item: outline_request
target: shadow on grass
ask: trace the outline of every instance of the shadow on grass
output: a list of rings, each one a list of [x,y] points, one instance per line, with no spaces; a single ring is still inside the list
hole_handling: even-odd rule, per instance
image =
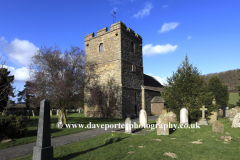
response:
[[[99,148],[104,147],[110,144],[105,144],[94,148],[93,148],[80,152],[72,153],[68,155],[64,156],[60,158],[53,158],[56,160],[65,160],[74,158],[82,154],[84,154],[91,151],[95,150]],[[120,138],[118,141],[118,142],[123,140],[129,137],[124,137],[126,138]]]

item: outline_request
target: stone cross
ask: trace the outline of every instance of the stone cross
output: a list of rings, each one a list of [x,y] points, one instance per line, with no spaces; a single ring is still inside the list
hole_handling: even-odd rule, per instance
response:
[[[207,110],[207,107],[206,109],[204,105],[202,108],[199,109],[202,110],[202,119],[206,118],[205,117],[205,110]]]
[[[51,140],[50,121],[50,102],[47,100],[45,99],[41,101],[40,106],[39,121],[38,126],[37,141],[36,145],[33,150],[33,160],[53,160],[53,148],[51,145]]]

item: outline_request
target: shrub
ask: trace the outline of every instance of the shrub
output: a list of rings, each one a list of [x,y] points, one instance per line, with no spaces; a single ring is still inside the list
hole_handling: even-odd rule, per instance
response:
[[[119,141],[119,137],[116,137],[116,136],[112,134],[111,136],[105,139],[105,144],[109,144],[114,143],[118,141]]]
[[[24,135],[24,134],[27,130],[27,128],[26,126],[20,118],[14,115],[7,115],[5,116],[0,116],[0,140],[11,138],[11,139],[18,138]]]

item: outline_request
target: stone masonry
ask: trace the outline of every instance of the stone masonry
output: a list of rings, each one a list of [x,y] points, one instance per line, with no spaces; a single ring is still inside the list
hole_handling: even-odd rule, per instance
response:
[[[120,21],[119,22],[112,24],[109,31],[108,31],[107,27],[102,29],[98,31],[95,37],[93,32],[85,37],[85,63],[91,62],[95,62],[97,65],[97,69],[95,70],[95,74],[98,75],[98,84],[102,85],[106,85],[106,82],[111,78],[113,78],[118,88],[118,96],[116,104],[116,117],[121,119],[126,118],[126,114],[129,113],[138,114],[142,108],[142,88],[140,87],[144,85],[143,63],[142,54],[142,40],[141,36],[134,32],[131,28],[127,28],[125,24]],[[86,103],[86,99],[90,96],[90,91],[86,88],[91,86],[91,82],[88,86],[85,86],[84,93],[85,97],[84,112],[85,116],[88,117],[96,116],[98,111],[96,106],[94,110]],[[156,94],[155,92],[147,105],[146,111],[150,112],[151,109],[150,102],[153,97],[157,95],[159,96],[161,94],[158,90]],[[88,73],[88,68],[85,68],[85,74]],[[101,46],[103,49],[101,52]]]

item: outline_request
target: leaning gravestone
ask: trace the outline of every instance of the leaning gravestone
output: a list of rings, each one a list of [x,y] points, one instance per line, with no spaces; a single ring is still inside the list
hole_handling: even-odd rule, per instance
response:
[[[140,126],[145,128],[145,125],[146,127],[148,122],[147,119],[147,114],[145,110],[143,109],[141,109],[139,115],[139,122]]]
[[[202,117],[199,121],[199,125],[208,125],[208,123],[206,119],[205,118],[205,110],[207,110],[207,107],[206,109],[204,105],[202,108],[199,109],[202,110]]]
[[[218,121],[215,121],[215,123],[213,123],[212,127],[212,131],[215,132],[225,133],[224,132],[224,125],[220,123],[222,122]]]
[[[32,116],[35,117],[35,114],[33,109],[32,112]]]
[[[125,133],[132,133],[131,122],[131,121],[130,117],[127,117],[125,121]]]
[[[232,123],[232,127],[235,128],[240,128],[240,113],[237,113],[234,118]]]
[[[188,110],[186,108],[182,108],[180,111],[180,125],[188,125]]]
[[[60,110],[58,113],[58,124],[57,122],[56,127],[60,129],[61,128],[63,128],[62,117],[62,112]]]
[[[41,101],[40,106],[39,121],[38,126],[37,141],[36,145],[33,150],[33,160],[53,160],[53,148],[51,145],[51,140],[50,121],[50,116],[49,112],[50,108],[50,102],[45,99]]]
[[[164,114],[161,114],[156,121],[157,129],[157,135],[169,135],[168,121],[166,117],[165,118]]]

